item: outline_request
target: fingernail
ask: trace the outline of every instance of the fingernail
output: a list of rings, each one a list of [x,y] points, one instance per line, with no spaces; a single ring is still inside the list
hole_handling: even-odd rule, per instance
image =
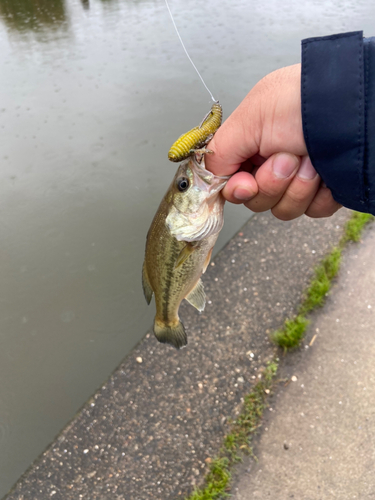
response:
[[[301,165],[297,173],[297,176],[302,179],[307,180],[311,180],[315,178],[318,175],[311,162],[310,158],[306,156],[302,160]]]
[[[289,154],[282,153],[277,155],[274,159],[272,167],[274,172],[275,176],[281,179],[285,179],[289,177],[297,168],[299,164],[299,160],[296,156]]]
[[[254,193],[249,191],[249,190],[239,187],[238,187],[234,190],[233,195],[234,197],[238,200],[242,202],[249,201],[250,199],[254,197]]]

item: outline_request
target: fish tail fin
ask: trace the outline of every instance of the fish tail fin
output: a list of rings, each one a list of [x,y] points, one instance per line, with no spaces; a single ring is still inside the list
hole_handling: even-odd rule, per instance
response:
[[[167,324],[155,318],[154,327],[154,333],[159,342],[167,343],[173,346],[177,349],[186,346],[187,342],[187,336],[182,322],[178,318],[175,323]]]

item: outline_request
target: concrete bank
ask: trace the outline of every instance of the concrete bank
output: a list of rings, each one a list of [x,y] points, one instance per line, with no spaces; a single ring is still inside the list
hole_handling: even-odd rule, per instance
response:
[[[305,348],[289,356],[282,365],[280,376],[289,380],[293,377],[294,382],[280,385],[263,420],[262,431],[257,439],[254,451],[258,461],[247,458],[237,472],[237,479],[232,487],[233,499],[238,500],[263,499],[275,499],[324,500],[375,499],[375,248],[375,224],[363,233],[363,242],[349,246],[345,252],[340,274],[323,309],[315,312],[305,340]],[[309,346],[315,334],[315,341]]]
[[[215,456],[227,431],[227,418],[235,416],[241,406],[241,397],[250,391],[261,369],[275,351],[268,338],[268,333],[281,326],[285,318],[293,314],[312,273],[313,267],[341,236],[343,226],[351,212],[341,209],[334,217],[322,220],[313,220],[304,217],[287,223],[276,220],[270,213],[255,215],[217,256],[203,278],[209,303],[201,315],[185,302],[179,311],[188,332],[188,347],[180,351],[157,343],[151,333],[137,346],[40,458],[35,462],[7,496],[7,500],[79,499],[168,500],[183,498],[202,482],[209,458]]]

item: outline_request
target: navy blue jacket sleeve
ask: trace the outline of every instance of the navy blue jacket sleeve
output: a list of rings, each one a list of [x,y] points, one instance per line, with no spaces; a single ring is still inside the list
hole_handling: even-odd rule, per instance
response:
[[[315,168],[325,183],[331,190],[336,201],[347,207],[363,212],[375,214],[375,38],[363,38],[362,32],[352,32],[324,37],[306,39],[302,41],[302,69],[301,88],[303,131],[308,152]]]

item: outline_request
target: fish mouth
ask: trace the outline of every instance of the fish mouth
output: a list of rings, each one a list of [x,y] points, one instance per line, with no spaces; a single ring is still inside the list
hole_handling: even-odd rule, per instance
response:
[[[190,166],[194,176],[194,184],[202,191],[208,192],[210,196],[215,194],[222,190],[230,178],[232,176],[219,176],[214,174],[206,169],[205,166],[204,155],[199,163],[195,155],[191,155],[193,156],[187,160],[190,162]]]

